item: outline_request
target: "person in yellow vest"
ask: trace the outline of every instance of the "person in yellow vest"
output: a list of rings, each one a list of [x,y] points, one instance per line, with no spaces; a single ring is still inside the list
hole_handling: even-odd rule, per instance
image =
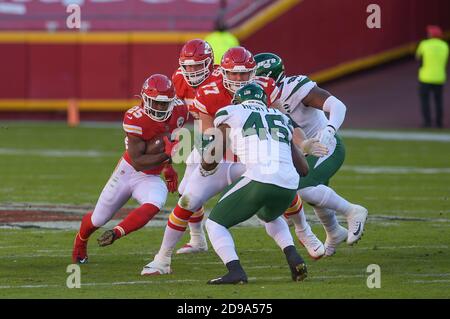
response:
[[[216,20],[215,27],[215,31],[207,35],[204,40],[208,42],[211,46],[213,50],[214,54],[214,63],[220,65],[223,54],[229,49],[233,47],[239,46],[239,41],[231,32],[227,31],[227,27],[222,17],[220,17]]]
[[[430,25],[427,28],[428,39],[421,41],[416,52],[416,58],[421,61],[421,65],[418,76],[419,82],[419,91],[423,121],[423,127],[431,127],[431,117],[429,101],[430,94],[432,93],[434,97],[436,112],[436,117],[435,122],[437,127],[442,128],[443,124],[443,88],[446,81],[446,69],[449,53],[449,48],[447,43],[441,39],[444,36],[442,31],[438,26]]]

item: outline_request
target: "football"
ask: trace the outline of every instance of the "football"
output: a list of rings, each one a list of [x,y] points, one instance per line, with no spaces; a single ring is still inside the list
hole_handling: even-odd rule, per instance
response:
[[[165,144],[163,138],[165,136],[167,136],[170,140],[170,133],[164,133],[156,136],[146,142],[146,154],[156,154],[163,153],[165,150]]]

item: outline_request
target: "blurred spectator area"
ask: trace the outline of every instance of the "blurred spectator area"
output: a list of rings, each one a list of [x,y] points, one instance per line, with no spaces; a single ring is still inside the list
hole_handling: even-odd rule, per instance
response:
[[[0,2],[0,118],[3,111],[50,111],[65,110],[68,99],[76,99],[82,111],[123,111],[132,105],[134,95],[138,94],[144,79],[153,73],[172,74],[178,66],[178,54],[184,42],[195,37],[203,37],[214,28],[214,21],[218,14],[223,14],[232,31],[244,46],[254,53],[270,51],[278,54],[284,59],[288,74],[309,74],[314,80],[328,81],[356,71],[369,68],[412,54],[418,41],[424,37],[426,24],[440,24],[448,38],[450,27],[450,0],[324,0],[143,0],[13,0]],[[78,3],[81,7],[81,30],[70,30],[65,27],[67,3]],[[377,3],[381,9],[381,29],[369,29],[366,24],[368,4]]]
[[[231,27],[237,25],[268,5],[275,2],[274,0],[167,0],[34,0],[11,0],[7,1],[0,1],[0,30],[34,30],[67,31],[65,21],[68,15],[65,9],[68,4],[78,4],[81,9],[83,22],[82,27],[85,31],[119,31],[138,30],[147,31],[151,30],[168,31],[208,31],[212,29],[218,12],[222,10],[225,18],[229,22]]]

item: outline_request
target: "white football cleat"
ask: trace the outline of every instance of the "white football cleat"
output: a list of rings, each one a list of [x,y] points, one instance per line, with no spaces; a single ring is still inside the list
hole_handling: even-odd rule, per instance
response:
[[[324,247],[325,249],[325,256],[329,257],[335,254],[337,246],[342,242],[347,239],[348,232],[346,228],[345,228],[338,224],[338,228],[332,233],[327,233],[327,236]]]
[[[316,260],[322,258],[325,253],[325,248],[323,244],[316,236],[309,227],[309,230],[301,231],[295,231],[297,237],[300,242],[307,250],[307,251],[311,258],[316,259]]]
[[[171,260],[171,258],[160,258],[159,259],[158,254],[153,261],[143,267],[142,272],[141,270],[141,275],[161,275],[170,274],[172,271],[170,266]]]
[[[360,240],[364,230],[364,226],[367,219],[368,211],[367,209],[359,205],[352,204],[351,212],[347,214],[348,230],[347,244],[352,245]]]
[[[176,251],[176,254],[182,254],[199,253],[208,251],[208,245],[206,239],[203,234],[203,236],[198,240],[192,241],[192,237],[190,242],[186,244],[181,248]]]

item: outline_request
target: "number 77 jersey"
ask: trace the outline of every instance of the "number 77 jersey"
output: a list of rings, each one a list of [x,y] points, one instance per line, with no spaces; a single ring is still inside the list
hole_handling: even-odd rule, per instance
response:
[[[224,87],[221,76],[220,79],[204,85],[198,88],[194,102],[194,107],[200,112],[214,117],[217,111],[221,108],[230,105],[233,97],[233,94]],[[280,92],[273,79],[266,77],[257,77],[253,78],[255,82],[262,86],[268,98],[268,106],[270,106],[273,102],[279,98]]]
[[[232,151],[246,167],[246,172],[242,175],[254,180],[263,183],[273,184],[284,188],[293,189],[297,189],[299,180],[299,176],[293,164],[291,149],[292,134],[293,128],[288,117],[277,110],[272,108],[268,109],[262,102],[256,101],[246,101],[237,105],[230,105],[219,110],[215,115],[214,124],[217,128],[220,124],[227,124],[230,128],[228,135],[231,143],[230,147]]]

